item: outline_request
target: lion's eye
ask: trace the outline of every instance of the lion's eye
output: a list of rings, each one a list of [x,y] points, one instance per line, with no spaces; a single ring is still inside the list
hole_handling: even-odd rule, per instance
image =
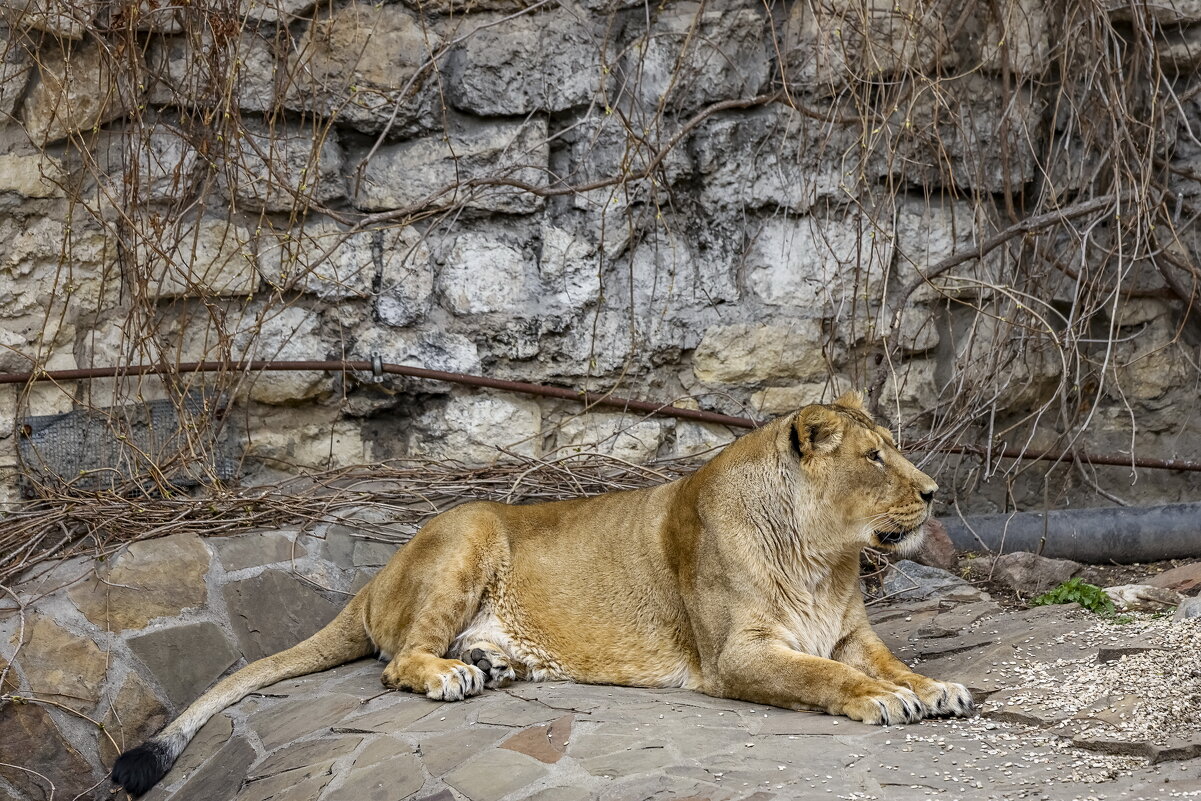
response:
[[[872,461],[878,464],[883,464],[882,458],[881,454],[879,450],[873,449],[867,454],[867,458]]]

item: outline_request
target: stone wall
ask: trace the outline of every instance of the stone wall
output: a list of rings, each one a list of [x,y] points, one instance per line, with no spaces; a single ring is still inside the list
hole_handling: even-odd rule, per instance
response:
[[[371,358],[437,369],[601,390],[763,418],[861,386],[907,440],[1188,457],[1198,448],[1196,320],[1185,311],[1199,293],[1191,232],[1198,171],[1196,74],[1201,8],[1186,1],[1140,13],[1051,0],[1007,0],[984,12],[971,3],[857,0],[692,2],[463,0],[421,1],[210,0],[191,4],[4,0],[0,86],[0,370],[13,372],[193,360]],[[703,453],[732,437],[720,427],[581,410],[565,403],[408,380],[315,372],[227,373],[213,377],[131,378],[0,387],[0,459],[11,478],[24,417],[172,398],[200,385],[233,402],[225,424],[245,438],[250,481],[308,469],[403,457],[454,458],[478,463],[597,447],[630,461]],[[1042,466],[934,456],[931,466],[968,507],[1106,502],[1106,491],[1144,502],[1191,497],[1183,477],[1165,473],[1132,485],[1129,468],[1059,469],[1045,485]],[[1120,51],[1125,84],[1090,84],[1081,63],[1104,72]],[[1174,103],[1149,103],[1152,88],[1179,92]]]

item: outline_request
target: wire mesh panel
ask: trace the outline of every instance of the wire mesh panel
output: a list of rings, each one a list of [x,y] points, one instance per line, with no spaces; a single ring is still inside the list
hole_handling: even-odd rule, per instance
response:
[[[63,414],[26,417],[20,424],[19,451],[22,490],[29,496],[38,495],[38,487],[94,492],[159,495],[204,484],[235,479],[240,475],[240,440],[229,435],[220,420],[224,403],[220,399],[195,392],[186,394],[181,403],[171,400],[160,400],[103,409],[82,409]]]

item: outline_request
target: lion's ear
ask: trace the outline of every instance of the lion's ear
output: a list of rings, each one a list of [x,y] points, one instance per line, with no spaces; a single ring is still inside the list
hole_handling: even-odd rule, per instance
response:
[[[843,435],[844,421],[839,414],[819,405],[805,407],[797,413],[790,430],[790,439],[792,448],[802,459],[831,453],[840,445]]]
[[[858,390],[851,390],[844,393],[835,400],[833,404],[859,411],[864,411],[862,393]]]

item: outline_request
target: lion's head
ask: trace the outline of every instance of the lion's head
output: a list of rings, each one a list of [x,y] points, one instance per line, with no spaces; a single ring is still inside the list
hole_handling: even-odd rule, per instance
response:
[[[920,548],[924,523],[929,517],[937,484],[900,454],[889,431],[875,423],[863,408],[860,394],[846,393],[831,404],[807,406],[782,420],[781,430],[776,433],[778,449],[800,464],[804,502],[815,504],[822,517],[834,516],[834,524],[854,540],[851,545],[870,546],[908,554]]]

